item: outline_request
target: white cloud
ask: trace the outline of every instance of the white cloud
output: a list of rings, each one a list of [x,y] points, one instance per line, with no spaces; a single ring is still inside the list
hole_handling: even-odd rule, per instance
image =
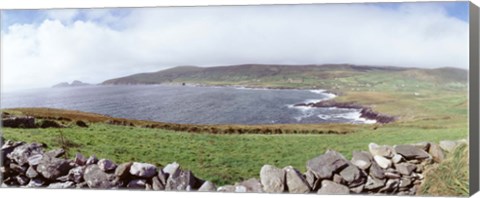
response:
[[[399,9],[387,9],[369,5],[341,4],[336,5],[211,7],[159,8],[135,8],[127,17],[118,17],[105,10],[93,10],[83,11],[85,21],[72,21],[80,12],[68,13],[56,12],[57,18],[50,14],[48,19],[37,25],[17,24],[10,26],[7,31],[2,32],[3,82],[3,90],[37,87],[47,87],[62,81],[80,80],[95,83],[111,78],[138,72],[155,71],[171,66],[182,65],[222,65],[252,63],[295,64],[349,63],[355,64],[431,67],[451,66],[464,68],[468,68],[468,23],[449,16],[441,6],[404,6]],[[117,26],[122,28],[113,28],[112,24]]]

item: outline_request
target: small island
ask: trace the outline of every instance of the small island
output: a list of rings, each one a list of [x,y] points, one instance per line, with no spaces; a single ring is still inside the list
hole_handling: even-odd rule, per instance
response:
[[[52,86],[52,88],[60,88],[71,87],[88,86],[92,84],[82,82],[82,81],[75,80],[73,81],[71,82],[73,83],[63,82],[62,82]]]

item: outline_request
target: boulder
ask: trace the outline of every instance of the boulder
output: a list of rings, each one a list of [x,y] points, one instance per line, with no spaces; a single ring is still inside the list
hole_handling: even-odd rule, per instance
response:
[[[17,174],[21,174],[22,175],[26,173],[27,169],[27,167],[25,166],[21,166],[17,164],[11,163],[9,166],[10,170],[11,170],[17,173]]]
[[[259,193],[264,192],[262,186],[262,185],[258,179],[252,178],[251,179],[238,183],[235,186],[235,192],[246,192]]]
[[[17,183],[21,186],[27,185],[29,183],[30,179],[27,177],[23,175],[17,175],[19,176],[15,176],[15,179]]]
[[[375,161],[378,165],[379,166],[384,169],[386,169],[390,167],[391,167],[392,163],[393,162],[384,157],[379,155],[374,155],[374,159]]]
[[[409,160],[416,159],[425,159],[430,158],[430,155],[425,151],[414,146],[410,145],[397,145],[399,146],[395,146],[395,150],[398,154],[402,155],[405,159]]]
[[[66,181],[68,182],[62,182],[64,183],[58,182],[60,183],[51,183],[47,188],[59,189],[74,188],[75,188],[75,183],[71,181]]]
[[[367,181],[364,188],[368,190],[373,190],[378,189],[382,187],[384,187],[386,180],[384,179],[380,179],[369,176],[368,175]]]
[[[370,170],[370,175],[375,178],[380,179],[384,179],[385,177],[385,171],[376,163],[372,163],[372,165],[369,170]]]
[[[392,147],[385,145],[381,146],[374,143],[371,143],[368,145],[370,153],[374,156],[376,155],[389,158],[393,157],[393,156],[395,153],[394,149]]]
[[[400,185],[400,180],[398,179],[388,179],[387,182],[386,182],[384,187],[377,191],[380,193],[384,193],[395,192],[397,189],[398,191],[399,183]]]
[[[313,172],[316,178],[321,179],[331,179],[334,173],[340,171],[344,168],[348,166],[348,161],[339,153],[335,151],[329,150],[326,153],[310,160],[307,163],[307,170],[309,170]]]
[[[350,188],[350,192],[352,192],[358,194],[359,194],[364,190],[365,184],[363,184],[361,185],[356,187]]]
[[[65,154],[65,150],[60,148],[61,149],[57,149],[46,152],[45,155],[47,155],[51,157],[58,158],[64,155]]]
[[[85,173],[85,168],[84,166],[81,166],[70,169],[70,170],[67,175],[70,181],[75,181],[73,182],[79,183],[83,181],[84,171]]]
[[[136,189],[144,189],[146,188],[146,184],[147,184],[145,179],[133,179],[135,180],[131,180],[127,185],[127,188]]]
[[[84,176],[83,176],[88,186],[88,187],[93,188],[107,189],[112,187],[113,186],[111,181],[109,175],[100,169],[98,165],[94,164],[90,165],[88,165],[85,170]]]
[[[431,155],[434,162],[439,163],[445,158],[444,154],[441,148],[436,144],[432,144],[430,145],[429,154]]]
[[[156,166],[152,165],[153,164],[143,163],[133,162],[133,163],[130,168],[130,174],[136,176],[143,178],[151,178],[157,174],[157,170]]]
[[[217,191],[217,189],[215,185],[216,184],[211,183],[213,182],[207,181],[203,183],[198,190],[198,191],[203,192],[213,192]]]
[[[350,165],[345,168],[339,173],[340,175],[343,179],[348,187],[355,187],[360,185],[365,182],[366,178],[365,179],[364,175],[361,170],[356,166],[352,164],[348,164]]]
[[[39,154],[43,154],[43,145],[34,143],[30,144],[23,144],[19,146],[14,148],[13,151],[8,154],[7,157],[15,162],[19,165],[22,166],[28,163],[28,158],[33,155]]]
[[[118,177],[118,178],[123,180],[126,179],[131,176],[130,173],[130,167],[131,167],[133,163],[131,162],[127,162],[129,163],[124,163],[119,165],[116,169],[114,175]]]
[[[74,162],[78,165],[82,166],[85,165],[86,165],[87,160],[82,154],[78,153],[75,156]]]
[[[39,176],[38,172],[32,167],[34,166],[30,166],[27,170],[26,172],[26,176],[30,178],[35,178]]]
[[[169,175],[173,175],[177,172],[180,171],[180,165],[176,162],[172,162],[174,163],[168,164],[163,168],[163,172]]]
[[[317,191],[320,187],[320,179],[317,179],[315,175],[311,170],[307,170],[307,172],[305,174],[305,178],[307,182],[313,191]]]
[[[323,180],[321,183],[321,188],[316,192],[319,194],[324,194],[328,195],[335,194],[344,194],[342,195],[348,194],[350,193],[350,189],[346,186],[327,180]]]
[[[217,192],[235,192],[235,186],[231,185],[227,185],[219,187],[218,186]]]
[[[427,152],[428,152],[428,151],[430,147],[431,143],[427,142],[421,142],[411,145],[414,146]]]
[[[457,143],[456,141],[452,141],[446,140],[444,141],[440,141],[439,144],[440,148],[444,150],[445,151],[449,152],[453,152],[453,150],[457,147]]]
[[[40,161],[36,168],[37,172],[41,174],[45,179],[50,180],[54,180],[59,177],[68,174],[68,173],[71,168],[69,161],[64,159],[57,158],[51,157],[47,155],[44,155],[42,159]]]
[[[288,192],[293,193],[309,193],[311,189],[307,181],[300,172],[291,166],[288,166],[284,168],[284,169],[286,176],[286,186],[288,190]]]
[[[403,159],[402,155],[398,154],[394,154],[394,155],[391,160],[394,164],[400,163]]]
[[[85,164],[88,165],[90,165],[97,164],[98,160],[99,159],[95,156],[97,155],[93,155],[91,156],[87,159],[87,160]]]
[[[27,161],[30,166],[34,166],[38,165],[43,157],[43,154],[34,154],[27,158]]]
[[[263,186],[263,190],[268,193],[280,193],[284,191],[285,189],[285,185],[284,187],[285,181],[285,171],[279,168],[269,165],[265,165],[261,168],[260,173],[260,179],[261,183]]]
[[[108,172],[114,170],[118,166],[115,163],[110,160],[106,159],[102,159],[98,161],[97,164],[99,167],[101,169],[106,172]]]
[[[165,190],[165,187],[166,183],[162,183],[159,178],[160,177],[156,176],[152,178],[152,189],[157,191],[161,190]]]
[[[190,189],[194,190],[199,188],[203,183],[204,182],[200,180],[195,177],[191,171],[180,171],[170,176],[167,180],[166,187],[165,189],[171,191],[184,191],[188,189]]]
[[[406,163],[399,163],[401,164],[396,164],[395,167],[397,171],[401,174],[406,176],[411,175],[413,171],[417,168],[417,166],[412,164]]]
[[[373,158],[371,154],[367,152],[363,151],[354,151],[352,154],[352,158],[351,162],[356,166],[363,170],[365,170],[369,168],[371,164],[371,162]]]

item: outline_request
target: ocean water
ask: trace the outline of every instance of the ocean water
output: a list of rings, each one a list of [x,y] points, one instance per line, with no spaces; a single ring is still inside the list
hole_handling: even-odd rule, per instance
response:
[[[62,88],[51,88],[30,90],[6,93],[2,93],[0,107],[4,108],[25,107],[46,107],[67,109],[98,113],[115,117],[177,123],[200,124],[268,124],[291,123],[373,123],[374,121],[361,118],[359,110],[354,109],[297,107],[293,106],[294,104],[319,101],[333,98],[335,95],[318,90],[255,89],[232,87],[204,87],[161,85],[130,85],[120,86],[93,86]]]

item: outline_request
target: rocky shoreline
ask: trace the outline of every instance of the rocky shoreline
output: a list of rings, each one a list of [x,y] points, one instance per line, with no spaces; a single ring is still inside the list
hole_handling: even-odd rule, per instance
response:
[[[366,107],[358,104],[354,102],[338,102],[331,100],[324,100],[326,101],[321,101],[313,103],[303,103],[295,104],[294,106],[300,107],[301,106],[307,107],[324,108],[333,108],[331,107],[339,108],[356,109],[360,110],[360,118],[362,118],[376,121],[376,123],[384,124],[392,122],[396,120],[396,118],[392,116],[381,114],[374,111],[369,107]]]
[[[428,142],[391,146],[372,143],[368,144],[368,151],[353,151],[351,160],[346,159],[342,154],[332,150],[328,150],[324,153],[306,162],[306,172],[302,173],[297,169],[291,166],[280,168],[267,164],[260,168],[259,178],[253,178],[230,185],[218,186],[211,182],[197,177],[190,171],[181,168],[179,164],[175,162],[162,166],[156,166],[150,163],[134,162],[116,163],[107,159],[99,159],[94,155],[87,158],[78,152],[73,159],[67,159],[63,149],[44,151],[47,146],[41,143],[31,143],[8,141],[2,144],[1,150],[2,164],[0,168],[1,178],[1,187],[57,188],[124,189],[149,190],[189,191],[232,192],[281,193],[354,194],[371,194],[416,195],[424,179],[424,171],[433,164],[441,162],[445,156],[444,152],[452,152],[457,146],[469,143],[465,140],[458,141],[442,141],[438,144]]]

